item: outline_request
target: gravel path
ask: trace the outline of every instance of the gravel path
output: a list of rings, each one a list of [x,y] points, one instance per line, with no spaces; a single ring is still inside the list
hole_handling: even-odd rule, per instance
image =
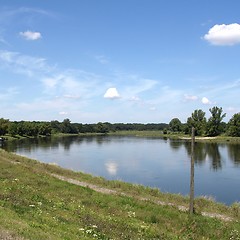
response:
[[[97,186],[98,185],[91,184],[62,176],[61,175],[53,174],[52,174],[50,175],[56,178],[73,184],[84,187],[87,187],[97,192],[103,193],[106,194],[112,194],[124,196],[132,197],[142,201],[149,201],[159,205],[166,206],[172,206],[178,208],[178,210],[185,212],[189,211],[188,210],[188,207],[176,205],[172,203],[169,203],[157,200],[155,201],[148,198],[144,198],[130,195],[122,192],[120,192],[113,190]],[[215,213],[202,212],[201,214],[204,216],[208,217],[215,218],[225,221],[231,221],[234,219],[228,216]]]

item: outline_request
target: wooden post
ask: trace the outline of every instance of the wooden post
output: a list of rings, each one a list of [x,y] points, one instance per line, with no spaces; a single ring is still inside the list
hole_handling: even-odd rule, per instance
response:
[[[194,212],[194,151],[195,135],[195,129],[196,128],[192,127],[192,131],[191,144],[191,166],[190,187],[190,201],[189,210],[191,216]]]

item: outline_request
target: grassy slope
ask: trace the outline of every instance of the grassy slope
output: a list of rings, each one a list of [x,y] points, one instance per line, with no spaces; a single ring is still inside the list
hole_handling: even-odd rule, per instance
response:
[[[187,205],[187,199],[178,195],[162,194],[156,190],[114,181],[110,182],[100,178],[95,178],[89,175],[73,172],[18,156],[0,150],[0,232],[9,233],[13,236],[23,237],[25,239],[144,239],[240,239],[239,207],[234,206],[230,208],[201,199],[196,200],[196,210],[213,211],[230,215],[235,221],[227,222],[202,216],[197,214],[192,217],[172,206],[160,206],[148,201],[140,201],[133,197],[110,195],[99,193],[87,188],[74,185],[57,179],[49,174],[54,173],[83,181],[100,185],[133,195],[173,202],[179,205]]]

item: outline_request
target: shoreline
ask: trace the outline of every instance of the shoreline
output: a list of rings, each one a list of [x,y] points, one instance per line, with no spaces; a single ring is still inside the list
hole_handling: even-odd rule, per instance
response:
[[[83,137],[88,137],[109,136],[127,136],[142,137],[163,138],[167,138],[171,140],[187,140],[187,141],[191,140],[191,136],[180,133],[177,134],[173,133],[163,134],[162,131],[134,131],[131,130],[127,131],[120,131],[104,133],[90,133],[68,134],[62,134],[64,133],[53,134],[49,136],[38,136],[34,137],[26,136],[14,136],[14,137],[6,135],[4,136],[0,136],[0,138],[4,138],[4,141],[13,141],[30,138],[45,138],[52,137],[50,138],[57,137],[66,137],[73,136],[78,137],[76,136]],[[202,136],[195,136],[195,141],[201,141],[221,143],[233,143],[240,144],[240,137],[218,136],[214,137]]]
[[[118,181],[109,181],[103,178],[69,170],[53,165],[47,164],[11,153],[0,149],[0,164],[2,168],[0,175],[1,182],[0,187],[1,192],[0,199],[0,232],[7,233],[17,239],[114,239],[176,239],[176,237],[185,238],[186,228],[192,239],[214,239],[211,237],[220,234],[221,239],[230,239],[233,230],[240,233],[240,226],[238,221],[240,216],[240,204],[235,204],[228,206],[203,198],[196,198],[194,202],[195,214],[190,217],[188,212],[189,198],[178,194],[163,193],[156,189]],[[193,226],[198,225],[198,230]]]

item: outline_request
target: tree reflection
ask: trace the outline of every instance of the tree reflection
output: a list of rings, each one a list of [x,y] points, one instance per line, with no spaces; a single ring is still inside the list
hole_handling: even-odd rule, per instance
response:
[[[179,150],[183,145],[183,142],[182,141],[170,140],[169,139],[169,144],[172,150],[175,151]]]
[[[216,171],[222,168],[222,166],[221,155],[219,151],[219,147],[217,143],[211,143],[207,144],[207,154],[210,161],[211,159],[212,169]]]
[[[235,144],[229,144],[228,147],[228,153],[229,157],[233,162],[235,165],[239,167],[240,165],[240,150],[239,145]]]
[[[195,143],[194,152],[194,160],[197,165],[203,165],[206,159],[206,155],[207,155],[205,143],[197,142]],[[189,157],[191,157],[191,142],[185,142],[184,145],[186,150]]]
[[[78,137],[43,137],[41,138],[28,138],[19,140],[9,141],[5,143],[2,147],[4,149],[7,151],[11,152],[15,152],[19,149],[24,148],[24,151],[30,152],[33,151],[38,148],[43,149],[47,149],[52,148],[56,149],[62,146],[66,152],[70,150],[70,146],[76,141]]]
[[[219,151],[219,147],[217,143],[212,143],[196,142],[195,145],[194,157],[195,163],[199,165],[203,165],[206,161],[208,159],[211,163],[211,168],[216,171],[222,168],[222,166],[221,155]],[[185,146],[189,159],[191,156],[191,143],[189,142],[185,142],[184,146]]]

